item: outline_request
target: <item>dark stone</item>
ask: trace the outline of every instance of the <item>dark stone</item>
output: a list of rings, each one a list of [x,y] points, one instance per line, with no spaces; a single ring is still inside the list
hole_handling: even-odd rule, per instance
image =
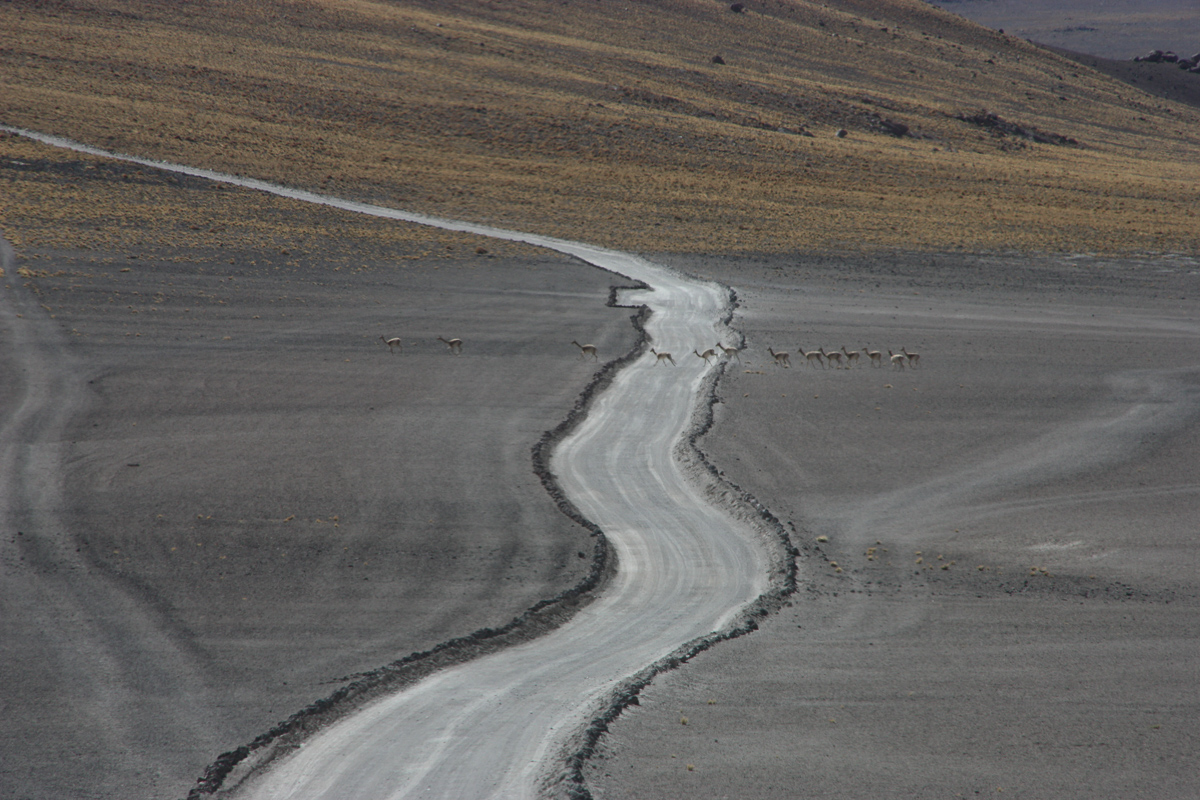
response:
[[[714,55],[710,61],[714,64],[723,65],[726,63],[721,55]]]
[[[1169,63],[1174,63],[1178,61],[1178,57],[1176,53],[1168,51],[1162,55],[1162,61]]]
[[[845,138],[848,134],[846,129],[842,128],[837,130],[835,134],[836,138]]]
[[[885,119],[881,119],[879,124],[882,130],[888,134],[897,137],[902,137],[908,134],[909,128],[907,125],[896,121]]]
[[[734,13],[742,13],[745,9],[744,3],[733,3],[730,7],[730,11]]]

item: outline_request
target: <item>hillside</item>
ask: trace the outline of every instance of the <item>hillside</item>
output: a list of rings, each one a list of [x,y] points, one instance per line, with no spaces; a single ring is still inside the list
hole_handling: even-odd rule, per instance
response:
[[[210,167],[424,211],[643,250],[759,252],[825,249],[1191,251],[1198,237],[1200,111],[1162,101],[1017,38],[990,31],[917,0],[749,3],[741,14],[710,0],[635,1],[618,8],[598,2],[307,2],[211,0],[196,3],[16,0],[0,7],[0,121],[122,151]],[[72,233],[48,226],[60,200],[17,188],[0,200],[0,222],[20,243],[87,246],[99,234],[91,224]],[[140,237],[187,241],[196,234],[183,224],[129,213]],[[0,138],[0,158],[14,158],[14,141]]]

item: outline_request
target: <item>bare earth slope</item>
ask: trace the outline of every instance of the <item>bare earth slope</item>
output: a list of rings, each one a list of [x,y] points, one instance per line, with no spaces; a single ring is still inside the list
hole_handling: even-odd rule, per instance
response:
[[[1200,75],[1180,70],[1176,64],[1161,62],[1137,62],[1129,59],[1121,60],[1108,59],[1068,50],[1057,50],[1060,54],[1081,64],[1112,76],[1168,103],[1181,103],[1200,108]],[[1200,52],[1200,43],[1195,49]]]

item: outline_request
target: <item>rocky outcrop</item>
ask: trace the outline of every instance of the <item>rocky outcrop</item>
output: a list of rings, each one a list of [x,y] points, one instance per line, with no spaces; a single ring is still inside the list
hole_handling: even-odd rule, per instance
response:
[[[1016,123],[1005,120],[997,115],[986,110],[982,110],[972,114],[959,114],[955,117],[960,120],[985,129],[997,136],[1003,138],[1009,136],[1044,144],[1063,145],[1079,145],[1078,141],[1073,138],[1062,136],[1057,134],[1044,132],[1032,127],[1027,128]]]
[[[905,137],[909,132],[909,126],[905,124],[891,119],[881,118],[878,123],[880,129],[887,134],[896,137]]]
[[[1193,73],[1200,74],[1200,52],[1196,53],[1189,57],[1182,57],[1172,51],[1165,51],[1156,49],[1132,59],[1136,62],[1153,63],[1169,63],[1174,64],[1180,69]]]

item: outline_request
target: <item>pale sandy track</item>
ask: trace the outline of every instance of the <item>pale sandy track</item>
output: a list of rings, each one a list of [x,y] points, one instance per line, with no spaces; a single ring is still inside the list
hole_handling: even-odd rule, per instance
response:
[[[766,567],[756,547],[726,515],[706,503],[670,455],[690,416],[705,366],[682,355],[711,339],[726,298],[716,285],[695,283],[627,255],[527,237],[653,285],[656,290],[635,295],[655,311],[647,327],[656,347],[678,354],[678,367],[657,365],[650,353],[620,374],[590,412],[587,421],[557,449],[551,465],[569,498],[606,532],[618,554],[619,574],[602,598],[579,614],[569,625],[544,638],[465,665],[377,703],[308,741],[302,750],[251,783],[247,796],[255,798],[510,798],[534,796],[560,743],[585,723],[598,703],[620,680],[689,641],[725,626],[737,609],[764,591]]]
[[[727,625],[740,607],[757,597],[766,587],[766,560],[745,529],[705,501],[671,456],[691,415],[707,365],[689,356],[692,349],[709,347],[719,336],[719,320],[729,300],[726,292],[716,285],[697,282],[628,254],[575,243],[417,215],[193,168],[118,155],[64,140],[9,128],[0,128],[55,145],[360,213],[525,242],[563,252],[652,286],[629,298],[653,309],[647,330],[656,349],[675,353],[678,366],[657,365],[650,353],[619,374],[577,430],[557,450],[551,465],[568,497],[609,536],[621,569],[606,593],[563,628],[541,639],[450,670],[372,705],[310,739],[301,750],[251,781],[245,792],[255,798],[529,797],[535,795],[563,741],[585,723],[617,682],[690,641]]]

